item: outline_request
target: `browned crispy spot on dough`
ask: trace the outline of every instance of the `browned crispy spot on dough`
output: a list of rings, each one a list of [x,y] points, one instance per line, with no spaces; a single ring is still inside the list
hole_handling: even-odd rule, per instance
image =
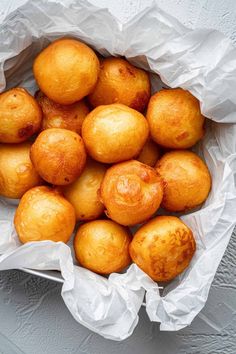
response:
[[[31,124],[26,125],[23,129],[22,127],[18,132],[18,136],[21,138],[25,138],[29,137],[33,134],[34,126]]]
[[[182,133],[175,138],[177,139],[175,140],[180,141],[184,139],[188,138],[189,134],[188,132],[184,132]]]
[[[149,99],[149,96],[147,92],[146,91],[142,91],[142,92],[137,93],[135,97],[130,106],[130,107],[139,111],[143,111],[147,104]]]
[[[131,68],[128,66],[121,66],[120,68],[119,66],[119,70],[118,68],[120,74],[125,78],[129,76],[131,76],[135,77],[136,75],[135,76],[135,71]]]
[[[136,76],[134,70],[133,70],[129,67],[127,66],[126,68],[128,73],[132,76],[135,77]]]

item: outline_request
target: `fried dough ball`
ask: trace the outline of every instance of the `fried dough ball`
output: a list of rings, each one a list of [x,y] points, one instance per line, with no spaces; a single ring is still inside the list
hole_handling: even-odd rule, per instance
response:
[[[49,183],[56,185],[66,185],[75,181],[81,174],[84,168],[86,160],[86,152],[82,138],[77,133],[64,129],[56,128],[52,128],[43,131],[38,136],[31,148],[30,155],[31,159],[36,170],[43,179]]]
[[[75,182],[63,188],[64,195],[69,202],[74,206],[77,220],[83,221],[84,220],[92,220],[98,218],[102,214],[104,210],[104,206],[101,202],[98,193],[106,170],[105,166],[95,161],[89,160],[86,165],[86,166],[81,175]]]
[[[150,95],[150,82],[148,74],[143,70],[136,67],[131,64],[126,60],[121,58],[109,57],[101,61],[99,77],[96,85],[94,91],[90,94],[89,99],[90,102],[93,107],[115,103],[121,103],[139,111],[143,111],[149,101]]]
[[[162,90],[152,96],[149,102],[146,116],[148,121],[152,138],[155,142],[167,148],[176,149],[184,149],[192,147],[195,144],[204,136],[204,125],[205,117],[201,114],[199,102],[190,92],[180,89],[169,89],[167,90]]]
[[[155,169],[150,167],[135,160],[120,163],[113,166],[108,169],[101,185],[101,199],[106,208],[106,212],[108,217],[122,225],[132,225],[144,222],[152,216],[156,212],[159,207],[163,197],[163,184]]]
[[[21,198],[24,193],[31,188],[38,185],[42,184],[42,180],[34,168],[30,159],[30,146],[31,146],[29,142],[25,142],[20,144],[0,144],[0,195],[10,198],[16,199]]]
[[[163,180],[165,185],[162,206],[167,210],[176,212],[189,210],[196,207],[201,204],[207,199],[211,186],[211,177],[207,166],[194,152],[183,150],[178,151],[167,152],[158,162],[156,166],[157,171]]]
[[[51,100],[40,91],[36,92],[36,99],[42,109],[43,114],[43,118],[41,128],[43,130],[50,128],[62,128],[74,131],[79,134],[81,134],[81,129],[83,121],[89,112],[89,108],[83,100],[76,102],[70,105],[61,105]]]
[[[88,152],[91,157],[99,162],[108,163],[114,163],[130,159],[137,156],[140,152],[146,141],[149,133],[148,124],[144,116],[140,113],[122,104],[113,104],[105,106],[99,106],[89,113],[85,119],[82,126],[82,136]]]
[[[130,264],[131,260],[129,254],[129,245],[131,240],[131,236],[128,229],[110,220],[94,220],[96,221],[91,221],[80,226],[75,237],[74,242],[75,255],[79,263],[84,267],[100,274],[109,274],[115,272],[119,272]]]
[[[159,146],[150,139],[145,143],[141,152],[137,158],[137,160],[149,166],[154,167],[156,164],[158,159],[159,159],[161,152]]]
[[[98,78],[99,70],[99,61],[94,51],[85,44],[75,39],[59,39],[52,43],[37,56],[34,62],[33,69],[34,75],[39,87],[44,93],[47,96],[54,101],[61,104],[71,104],[82,99],[82,98],[91,93],[94,88]]]
[[[21,242],[24,243],[34,241],[41,241],[45,240],[68,242],[75,226],[75,212],[73,207],[57,190],[44,186],[35,187],[27,191],[22,198],[16,211],[14,221],[15,227]]]
[[[192,232],[179,218],[172,216],[158,216],[147,223],[138,230],[134,236],[129,249],[132,260],[146,273],[155,281],[160,281],[165,282],[174,278],[185,270],[188,266],[196,250],[196,244]]]
[[[23,88],[18,87],[9,90],[0,94],[0,143],[18,143],[22,142],[26,140],[39,130],[42,118],[42,113],[40,107],[35,99]]]

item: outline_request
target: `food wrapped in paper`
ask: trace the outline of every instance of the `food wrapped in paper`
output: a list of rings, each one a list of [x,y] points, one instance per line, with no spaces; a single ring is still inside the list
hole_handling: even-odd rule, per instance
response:
[[[219,32],[210,30],[189,30],[161,10],[154,4],[127,23],[123,25],[105,9],[99,9],[86,2],[67,1],[64,5],[51,1],[30,0],[25,5],[6,17],[0,28],[0,89],[21,85],[34,92],[36,88],[32,73],[32,62],[36,54],[52,40],[64,36],[73,36],[87,43],[103,55],[119,55],[124,56],[137,66],[151,71],[152,87],[153,91],[159,90],[162,86],[181,87],[190,91],[200,100],[202,113],[209,118],[207,133],[203,141],[196,146],[197,152],[204,157],[212,175],[213,185],[208,199],[201,209],[182,217],[185,223],[192,229],[196,239],[197,251],[189,268],[166,287],[160,297],[158,285],[135,265],[131,265],[124,274],[113,274],[107,279],[73,264],[73,259],[68,245],[47,241],[29,243],[21,246],[13,226],[13,217],[16,205],[12,201],[1,199],[0,208],[0,224],[1,228],[0,247],[0,270],[18,268],[29,268],[43,270],[55,269],[61,272],[64,282],[62,288],[62,296],[73,317],[85,326],[107,338],[115,340],[122,340],[130,336],[138,322],[138,313],[144,299],[146,300],[146,310],[150,320],[161,322],[160,330],[178,330],[188,325],[201,310],[206,302],[211,283],[228,243],[235,224],[236,190],[234,174],[236,170],[236,51],[228,40]]]

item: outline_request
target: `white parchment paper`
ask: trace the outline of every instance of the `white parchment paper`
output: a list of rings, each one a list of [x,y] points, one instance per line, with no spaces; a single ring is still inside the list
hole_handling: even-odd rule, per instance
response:
[[[160,296],[158,285],[154,282],[135,265],[131,265],[125,274],[113,274],[107,279],[73,264],[70,248],[66,244],[47,241],[21,245],[14,230],[13,219],[16,203],[2,198],[0,204],[0,270],[26,267],[43,270],[55,269],[61,272],[64,279],[62,295],[66,305],[75,319],[85,326],[107,338],[115,340],[122,340],[130,336],[138,322],[138,313],[145,295],[147,313],[151,321],[159,321],[161,330],[178,330],[190,324],[205,304],[212,280],[228,243],[236,221],[236,186],[235,182],[236,158],[236,51],[228,40],[219,32],[208,30],[189,30],[161,10],[154,4],[124,25],[120,24],[106,9],[99,9],[83,1],[65,1],[64,5],[51,1],[30,0],[27,4],[8,16],[0,27],[0,90],[21,84],[33,93],[35,89],[31,68],[33,59],[37,53],[53,39],[67,35],[79,38],[87,43],[104,55],[123,55],[135,64],[160,75],[162,82],[152,75],[152,85],[154,90],[160,89],[163,83],[171,87],[181,87],[191,91],[200,101],[203,114],[210,118],[207,133],[204,139],[195,149],[205,158],[213,178],[212,191],[207,201],[199,211],[184,216],[183,220],[192,228],[197,242],[197,251],[189,268],[180,276],[164,289],[164,293]]]

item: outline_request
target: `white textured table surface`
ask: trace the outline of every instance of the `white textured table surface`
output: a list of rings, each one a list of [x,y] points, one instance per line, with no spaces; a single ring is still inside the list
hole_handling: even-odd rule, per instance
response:
[[[17,271],[10,271],[0,272],[0,354],[13,354],[17,353],[38,354],[44,353],[49,354],[73,353],[80,354],[114,354],[118,353],[131,354],[155,353],[166,354],[199,354],[234,354],[236,350],[236,271],[235,263],[236,253],[236,234],[234,234],[216,275],[207,304],[200,316],[194,320],[190,327],[176,333],[160,332],[158,324],[149,322],[145,312],[141,311],[139,324],[134,333],[130,338],[122,342],[113,342],[102,338],[76,323],[65,306],[60,296],[60,285],[52,282]],[[200,27],[215,28],[225,33],[236,45],[236,0],[157,0],[159,5],[186,25],[193,28]],[[123,22],[151,3],[151,0],[89,0],[94,4],[107,8]],[[26,2],[25,0],[0,0],[0,20],[13,9]]]

